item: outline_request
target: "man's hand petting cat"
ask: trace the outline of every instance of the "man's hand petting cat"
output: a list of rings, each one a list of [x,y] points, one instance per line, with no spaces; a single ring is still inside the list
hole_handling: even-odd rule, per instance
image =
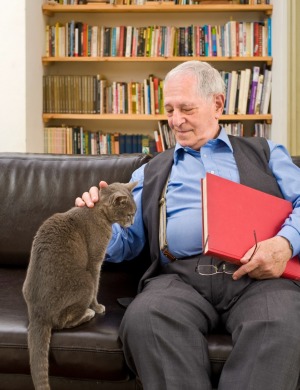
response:
[[[94,204],[99,201],[99,189],[95,186],[94,186],[90,188],[88,192],[83,193],[81,198],[77,197],[75,201],[75,206],[79,207],[83,207],[86,206],[90,208],[94,207]],[[107,182],[104,181],[100,181],[99,186],[100,189],[108,186]]]

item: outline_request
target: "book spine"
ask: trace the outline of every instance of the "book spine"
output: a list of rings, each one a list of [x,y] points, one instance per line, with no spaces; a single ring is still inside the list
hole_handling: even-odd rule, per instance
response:
[[[254,22],[253,27],[253,56],[258,56],[259,54],[259,22]]]
[[[230,72],[228,72],[227,81],[227,89],[225,105],[225,114],[228,114],[229,112],[229,104],[231,89],[231,85],[232,73]]]
[[[262,114],[267,114],[269,111],[270,100],[272,83],[272,72],[270,69],[267,74],[266,83],[265,87],[264,98],[262,102]]]
[[[248,69],[248,67],[245,71],[245,79],[243,92],[242,101],[242,114],[246,114],[247,113],[247,109],[249,93],[251,76],[251,69]]]
[[[254,114],[255,112],[255,102],[256,98],[258,81],[259,79],[260,69],[258,66],[254,66],[253,69],[253,73],[251,87],[250,101],[249,104],[248,114]]]
[[[272,19],[270,18],[267,19],[268,33],[268,38],[267,43],[268,41],[267,45],[268,49],[268,56],[272,56]]]
[[[154,130],[154,137],[156,145],[156,151],[158,152],[162,152],[163,150],[162,141],[159,134],[157,130]]]
[[[163,133],[162,126],[162,121],[158,121],[158,126],[160,138],[161,141],[162,151],[165,151],[167,148],[166,144],[166,140]]]
[[[254,113],[257,115],[260,114],[260,106],[262,94],[263,83],[264,79],[264,75],[262,74],[260,74],[258,81],[256,97],[255,102],[255,109]]]
[[[132,44],[132,33],[133,27],[131,26],[127,26],[126,37],[125,55],[125,57],[129,57],[131,56]]]
[[[238,75],[237,71],[232,71],[231,74],[231,85],[229,98],[228,113],[229,115],[233,115],[235,111],[236,98],[237,88]]]

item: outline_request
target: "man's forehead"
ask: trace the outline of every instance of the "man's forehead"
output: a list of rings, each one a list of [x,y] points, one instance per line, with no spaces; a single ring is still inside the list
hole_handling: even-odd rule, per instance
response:
[[[183,101],[177,100],[179,101],[175,101],[169,100],[171,101],[165,100],[165,107],[170,106],[176,105],[176,106],[184,108],[185,107],[190,107],[195,105],[195,102],[191,100],[189,101]]]

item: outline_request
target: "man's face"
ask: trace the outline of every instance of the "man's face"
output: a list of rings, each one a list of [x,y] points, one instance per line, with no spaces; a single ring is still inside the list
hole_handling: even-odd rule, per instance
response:
[[[194,75],[181,75],[172,78],[165,84],[164,91],[164,103],[169,125],[174,132],[177,141],[181,146],[190,148],[197,150],[209,140],[217,136],[219,128],[218,119],[222,113],[224,104],[224,95],[214,96],[207,100],[204,99],[197,94],[196,87],[196,81]]]

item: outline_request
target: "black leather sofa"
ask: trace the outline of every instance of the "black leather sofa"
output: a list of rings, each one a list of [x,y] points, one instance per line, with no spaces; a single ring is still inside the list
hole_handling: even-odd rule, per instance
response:
[[[74,205],[75,196],[79,196],[92,185],[98,185],[99,180],[127,182],[135,169],[148,161],[150,157],[146,155],[97,156],[68,156],[0,153],[0,390],[33,390],[29,367],[29,358],[27,346],[27,310],[21,291],[25,276],[33,236],[42,222],[53,213],[65,211]],[[138,260],[116,264],[105,263],[102,274],[99,301],[105,305],[107,310],[105,315],[98,315],[91,321],[76,328],[53,333],[49,358],[50,364],[50,381],[53,390],[91,390],[95,389],[114,390],[122,389],[126,390],[141,389],[139,382],[126,366],[122,351],[122,346],[118,338],[118,328],[125,309],[118,303],[118,298],[131,297],[135,295],[139,278],[147,265],[145,261],[146,256],[142,254]],[[216,387],[225,360],[231,350],[231,337],[220,330],[220,333],[208,336],[208,344],[212,369],[212,381]]]

